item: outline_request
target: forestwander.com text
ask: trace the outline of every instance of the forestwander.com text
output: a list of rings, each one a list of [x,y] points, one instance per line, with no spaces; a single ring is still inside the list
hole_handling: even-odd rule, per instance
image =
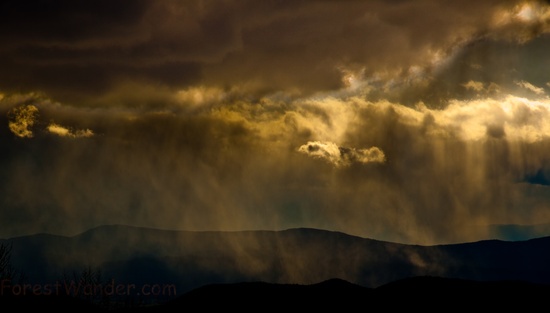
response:
[[[26,296],[30,295],[41,296],[52,296],[63,295],[92,297],[99,296],[176,296],[177,292],[175,284],[141,284],[143,285],[116,283],[114,279],[107,283],[101,284],[95,284],[78,282],[69,280],[56,281],[49,284],[33,284],[27,283],[15,284],[9,279],[2,279],[0,282],[0,296],[10,295],[13,296]]]

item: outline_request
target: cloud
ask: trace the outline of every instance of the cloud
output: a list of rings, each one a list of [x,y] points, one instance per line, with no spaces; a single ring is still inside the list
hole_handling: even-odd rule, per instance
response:
[[[504,38],[523,43],[539,35],[548,33],[550,29],[548,22],[550,19],[550,9],[546,1],[517,1],[515,5],[497,10],[493,16],[493,26],[495,30],[494,36],[498,38]]]
[[[517,85],[528,90],[529,90],[538,95],[542,95],[545,94],[544,88],[534,86],[534,85],[528,82],[524,81],[520,81],[515,83],[517,84]]]
[[[21,95],[21,93],[0,98],[0,108],[5,107],[12,107],[6,112],[8,128],[15,136],[23,138],[34,138],[37,134],[41,135],[48,133],[63,137],[77,138],[84,137],[90,137],[95,134],[90,128],[80,129],[73,129],[54,122],[46,123],[45,120],[49,118],[51,119],[56,116],[62,119],[67,119],[66,115],[73,115],[70,109],[41,96],[34,94]],[[86,112],[80,112],[80,114],[86,114]],[[75,119],[74,115],[70,119]],[[81,124],[81,121],[76,122]]]
[[[329,142],[311,141],[306,144],[299,147],[298,151],[312,157],[325,159],[337,167],[344,166],[348,166],[354,163],[385,163],[385,155],[379,148],[373,147],[366,149],[360,149],[341,147],[337,146],[335,143]]]
[[[8,112],[9,120],[8,126],[11,132],[17,136],[23,138],[33,138],[33,133],[32,128],[36,122],[38,115],[38,108],[33,105],[24,105],[22,106],[16,107]]]
[[[70,129],[55,123],[51,123],[46,128],[50,133],[63,137],[77,138],[82,137],[90,137],[94,135],[93,131],[89,129],[79,130],[74,131]]]
[[[478,92],[483,91],[485,88],[483,83],[471,80],[466,83],[462,85],[467,89],[470,89]]]
[[[5,43],[0,50],[0,65],[3,69],[0,84],[5,92],[44,92],[57,101],[79,105],[93,105],[122,86],[134,85],[151,86],[173,90],[190,90],[200,85],[209,88],[222,88],[247,85],[251,95],[261,96],[282,90],[300,95],[309,95],[321,91],[370,89],[392,90],[412,85],[424,85],[433,80],[463,49],[480,40],[526,42],[548,33],[548,4],[534,1],[496,1],[442,2],[431,0],[412,3],[379,1],[347,1],[339,3],[331,1],[296,1],[287,3],[243,1],[214,2],[193,0],[184,2],[173,0],[160,2],[149,0],[111,2],[102,0],[92,7],[83,3],[45,1],[41,8],[49,12],[48,18],[29,9],[33,1],[26,0],[5,8],[6,18],[0,22],[0,40]]]

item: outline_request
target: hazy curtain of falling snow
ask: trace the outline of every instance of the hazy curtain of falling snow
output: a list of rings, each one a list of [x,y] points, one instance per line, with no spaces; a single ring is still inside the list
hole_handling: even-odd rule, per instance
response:
[[[168,228],[201,229],[274,229],[302,226],[336,229],[366,236],[391,240],[429,243],[475,237],[473,225],[512,221],[530,223],[547,218],[544,202],[544,187],[521,183],[545,166],[550,103],[548,99],[531,100],[509,96],[500,101],[489,98],[469,101],[456,101],[443,110],[430,109],[424,106],[409,108],[396,103],[367,101],[356,98],[330,99],[330,114],[326,99],[318,98],[289,103],[264,100],[265,106],[237,101],[215,111],[189,113],[153,112],[147,113],[130,109],[110,109],[91,112],[55,104],[43,99],[36,99],[35,105],[41,112],[35,123],[45,127],[32,138],[16,138],[13,133],[5,131],[2,136],[10,143],[2,170],[6,178],[3,184],[10,196],[3,199],[3,206],[17,209],[6,213],[17,228],[6,225],[6,230],[28,232],[40,226],[53,231],[62,225],[69,233],[103,223],[127,223]],[[96,135],[89,138],[63,138],[51,129],[50,119],[78,129],[93,128]],[[344,144],[339,146],[331,142],[316,140],[317,134],[329,134],[334,122],[344,119],[348,127],[336,139]],[[26,217],[35,214],[41,217],[40,223],[32,223]],[[503,134],[495,137],[494,125],[499,125]],[[329,162],[314,162],[308,156],[317,156]]]
[[[529,224],[549,221],[546,178],[550,177],[549,149],[550,119],[548,63],[550,8],[545,1],[289,1],[94,1],[94,6],[78,0],[57,5],[45,0],[34,11],[32,1],[11,1],[0,14],[0,68],[0,137],[2,141],[0,216],[0,237],[42,232],[73,234],[101,224],[125,224],[175,229],[206,230],[275,229],[294,227],[317,227],[386,240],[417,243],[433,243],[485,239],[485,225],[503,223]]]

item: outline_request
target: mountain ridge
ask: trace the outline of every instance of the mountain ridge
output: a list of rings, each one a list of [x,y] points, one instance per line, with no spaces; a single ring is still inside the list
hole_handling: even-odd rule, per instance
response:
[[[519,280],[537,283],[550,283],[550,236],[522,241],[487,240],[467,243],[427,246],[402,244],[382,241],[350,235],[340,232],[306,228],[294,228],[277,231],[172,231],[120,225],[106,225],[70,237],[42,235],[19,237],[5,241],[12,245],[12,264],[33,283],[39,284],[50,283],[67,277],[74,278],[89,269],[100,272],[103,280],[139,286],[145,284],[174,285],[179,294],[204,285],[251,281],[263,281],[271,283],[311,284],[333,278],[338,278],[360,286],[376,287],[404,278],[418,276],[436,276],[486,281],[495,280]]]
[[[170,229],[122,224],[103,224],[88,229],[72,235],[63,235],[46,232],[2,238],[0,238],[0,242],[32,237],[44,237],[73,238],[83,236],[103,231],[124,230],[156,232],[181,233],[218,233],[222,234],[241,233],[260,233],[258,232],[274,233],[292,231],[317,231],[343,235],[363,239],[387,243],[399,244],[403,245],[428,247],[433,246],[442,246],[474,243],[491,241],[516,242],[520,242],[549,237],[550,235],[534,235],[531,237],[524,237],[520,239],[490,238],[458,242],[440,243],[433,244],[407,243],[388,240],[384,240],[368,237],[350,234],[342,231],[310,227],[294,227],[282,229],[268,230],[259,229],[241,230],[186,230]],[[505,224],[497,224],[493,225],[488,225],[492,228],[519,228],[540,227],[548,227],[550,230],[550,224],[525,225]]]

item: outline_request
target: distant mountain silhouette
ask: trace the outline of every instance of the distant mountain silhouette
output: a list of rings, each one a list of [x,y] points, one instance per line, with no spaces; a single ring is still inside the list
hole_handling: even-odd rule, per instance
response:
[[[304,228],[275,231],[203,232],[171,231],[125,226],[102,226],[73,237],[52,236],[44,234],[13,238],[6,241],[13,245],[12,264],[34,285],[51,284],[61,279],[76,280],[85,268],[99,269],[103,289],[112,285],[133,286],[131,297],[141,297],[139,301],[155,303],[171,301],[197,288],[224,288],[228,284],[249,282],[259,290],[284,285],[283,295],[291,297],[293,288],[308,284],[316,290],[316,297],[323,293],[324,288],[337,286],[351,293],[361,286],[377,289],[382,285],[393,289],[390,283],[413,277],[442,277],[478,281],[519,281],[550,285],[550,237],[511,242],[492,240],[458,244],[429,246],[407,245],[362,238],[338,232]],[[233,289],[250,288],[248,284],[233,286]],[[148,295],[144,294],[143,286],[148,286]],[[322,296],[324,302],[332,296]]]

